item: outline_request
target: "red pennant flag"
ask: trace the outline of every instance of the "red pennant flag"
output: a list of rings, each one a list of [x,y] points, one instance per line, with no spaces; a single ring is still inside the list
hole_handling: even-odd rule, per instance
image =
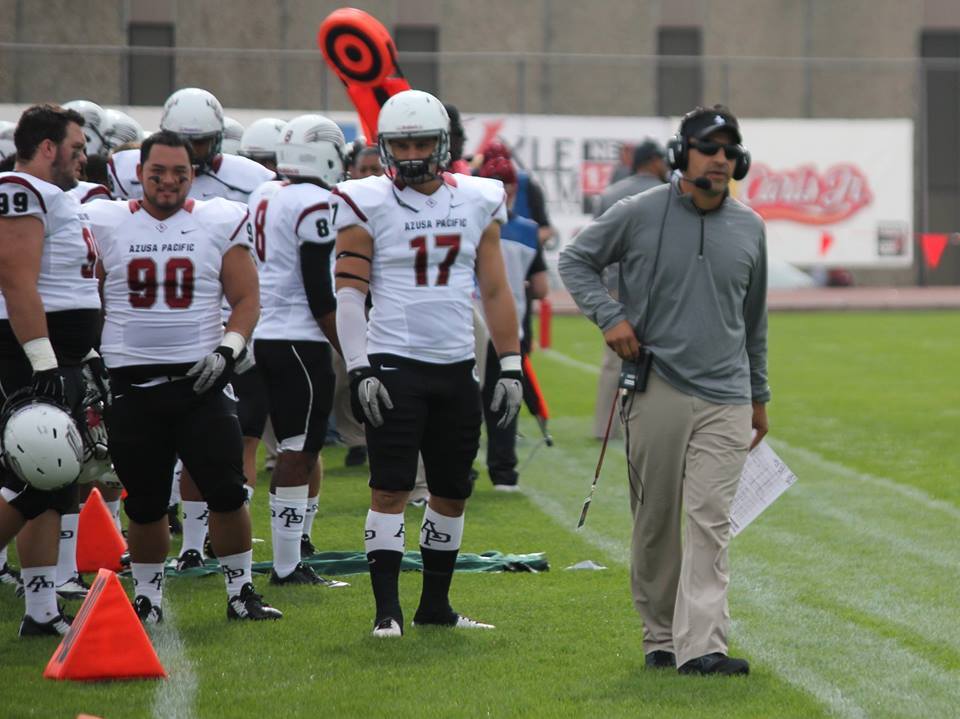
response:
[[[948,235],[936,233],[925,233],[921,235],[921,245],[926,266],[931,269],[937,269],[948,242]]]

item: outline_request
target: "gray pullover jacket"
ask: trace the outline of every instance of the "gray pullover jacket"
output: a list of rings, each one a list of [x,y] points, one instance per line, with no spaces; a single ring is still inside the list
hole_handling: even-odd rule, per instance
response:
[[[622,200],[581,231],[574,242],[559,255],[559,275],[583,313],[605,331],[625,319],[635,328],[642,344],[654,354],[654,369],[664,380],[682,391],[719,404],[765,403],[770,399],[766,358],[767,315],[766,306],[767,274],[765,231],[761,217],[730,196],[716,210],[704,213],[695,207],[690,194],[681,194],[676,181]],[[620,263],[619,300],[612,299],[601,279],[605,266]]]

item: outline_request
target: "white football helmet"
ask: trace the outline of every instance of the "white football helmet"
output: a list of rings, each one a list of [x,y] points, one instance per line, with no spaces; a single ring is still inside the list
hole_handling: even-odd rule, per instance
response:
[[[243,134],[238,154],[257,161],[264,160],[276,162],[276,147],[281,138],[282,132],[287,123],[277,118],[260,118],[247,127]]]
[[[143,127],[131,116],[121,111],[109,108],[105,110],[107,122],[107,129],[104,136],[109,150],[113,150],[122,145],[142,141]]]
[[[83,130],[86,140],[86,155],[92,155],[106,154],[109,149],[105,139],[105,133],[109,126],[105,109],[95,103],[85,100],[75,100],[63,104],[64,108],[74,110],[84,117],[85,123]]]
[[[4,159],[16,153],[16,148],[14,140],[14,132],[17,124],[9,121],[0,121],[0,160]]]
[[[25,394],[19,398],[13,397],[4,408],[2,439],[4,459],[8,468],[22,480],[37,490],[50,491],[65,487],[78,479],[83,462],[83,441],[75,422],[64,409],[48,401]]]
[[[345,172],[343,150],[346,143],[342,130],[335,122],[321,115],[310,114],[297,117],[286,124],[282,131],[280,140],[277,146],[277,172],[281,175],[289,177],[315,178],[320,180],[329,187],[342,180]]]
[[[450,160],[449,117],[442,103],[435,97],[423,91],[407,90],[390,97],[381,108],[378,121],[378,139],[381,161],[386,168],[392,168],[399,178],[410,184],[422,183],[434,178],[446,167]],[[437,136],[437,143],[432,154],[428,157],[414,160],[397,161],[393,155],[388,141],[392,139],[409,139]]]
[[[207,165],[221,152],[224,130],[224,117],[221,104],[213,94],[200,88],[184,88],[173,93],[164,104],[160,124],[160,129],[174,132],[194,141],[212,140],[211,148],[207,157],[194,159],[201,167]]]
[[[226,154],[238,154],[241,144],[244,128],[240,122],[228,116],[224,116],[223,121],[224,131],[221,151]]]

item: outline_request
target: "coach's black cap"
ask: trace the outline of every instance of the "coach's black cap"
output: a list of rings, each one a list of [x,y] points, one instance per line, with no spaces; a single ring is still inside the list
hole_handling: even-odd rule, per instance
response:
[[[703,139],[711,134],[720,130],[726,130],[732,134],[736,143],[741,143],[742,139],[737,119],[729,109],[721,105],[716,105],[711,108],[698,107],[684,116],[681,124],[680,133],[683,137],[699,139]]]

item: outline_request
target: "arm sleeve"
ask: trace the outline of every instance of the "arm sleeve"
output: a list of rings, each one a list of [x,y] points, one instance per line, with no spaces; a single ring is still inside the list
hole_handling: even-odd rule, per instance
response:
[[[367,342],[366,337],[367,323],[365,311],[365,294],[356,289],[351,287],[343,287],[336,292],[337,303],[336,316],[337,334],[340,342],[347,371],[369,366],[369,361],[367,357]]]
[[[302,279],[309,306],[312,314],[317,319],[336,310],[337,303],[333,291],[333,284],[330,263],[330,257],[335,243],[327,242],[322,244],[311,242],[303,242],[299,248]]]
[[[770,400],[771,394],[768,382],[767,367],[767,260],[765,234],[765,229],[761,229],[760,248],[757,263],[752,272],[750,285],[744,300],[744,319],[746,338],[746,347],[750,368],[752,401],[765,403]]]
[[[546,210],[544,194],[540,185],[531,176],[528,181],[528,203],[531,219],[535,221],[539,227],[545,227],[550,226],[550,221]]]
[[[612,298],[606,288],[602,276],[604,268],[623,259],[636,219],[635,215],[641,211],[633,202],[622,202],[581,230],[574,241],[565,248],[559,257],[558,268],[561,279],[581,311],[604,331],[612,327],[626,318],[625,308],[620,302]]]

